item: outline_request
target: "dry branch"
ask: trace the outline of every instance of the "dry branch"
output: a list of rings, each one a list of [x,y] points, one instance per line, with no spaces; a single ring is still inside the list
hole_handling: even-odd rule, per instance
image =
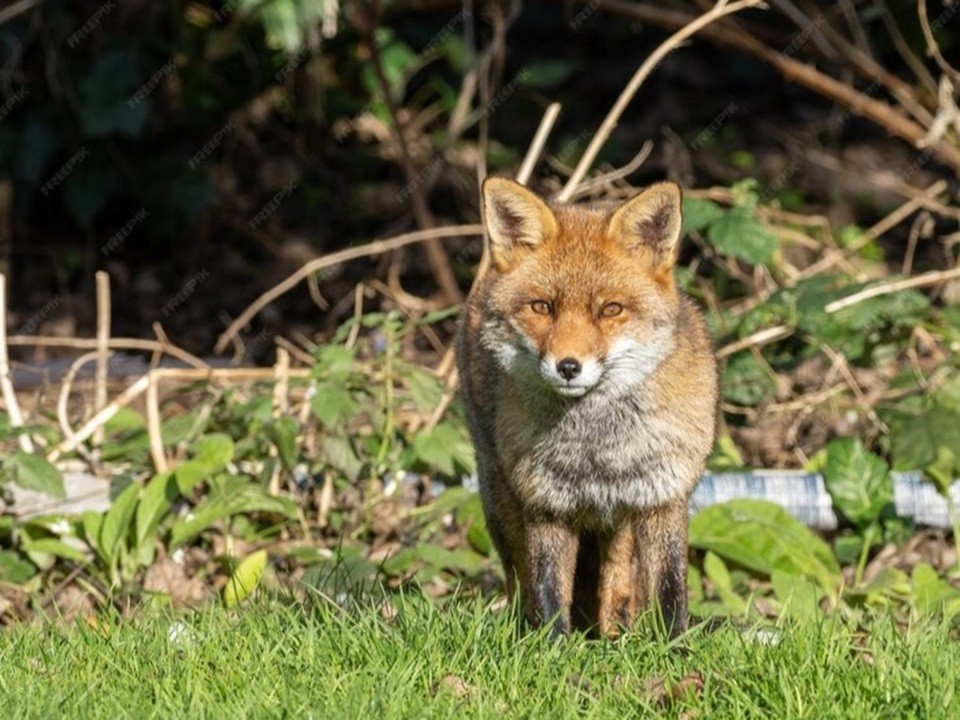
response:
[[[756,38],[737,30],[718,25],[704,29],[701,34],[704,38],[739,49],[755,56],[771,65],[786,78],[847,108],[853,113],[879,124],[892,134],[905,140],[915,147],[927,136],[926,130],[887,103],[869,97],[867,92],[862,92],[810,66],[769,48]],[[682,26],[693,18],[689,13],[672,10],[649,4],[636,4],[622,0],[603,0],[603,7],[618,13],[670,28]],[[942,139],[929,148],[938,159],[960,173],[960,148]]]
[[[644,81],[667,54],[680,46],[683,42],[706,26],[726,16],[748,8],[764,6],[762,0],[742,0],[728,4],[722,0],[707,13],[691,21],[671,36],[654,51],[638,69],[628,83],[607,115],[557,198],[558,202],[568,202],[592,166],[601,149],[616,126],[622,114]]]
[[[96,357],[97,361],[95,381],[95,412],[99,411],[107,404],[107,383],[109,348],[109,341],[111,329],[111,307],[110,280],[107,272],[99,271],[95,275],[96,290],[97,326],[97,346]],[[102,427],[93,436],[93,446],[99,446],[103,440]]]
[[[24,425],[23,418],[12,382],[9,361],[6,328],[6,277],[0,272],[0,389],[5,403],[12,427],[20,427]],[[33,442],[27,434],[21,434],[18,439],[21,449],[25,452],[30,453],[34,452]]]
[[[960,267],[944,271],[933,271],[911,278],[895,281],[882,282],[830,303],[825,308],[826,313],[833,313],[868,299],[897,292],[908,289],[941,284],[960,278]]]
[[[330,266],[360,258],[380,254],[401,247],[430,239],[461,237],[482,234],[484,226],[477,224],[467,224],[428,229],[404,234],[388,239],[378,240],[362,246],[341,250],[311,261],[303,266],[280,283],[261,295],[235,319],[220,336],[215,347],[216,353],[221,353],[239,332],[259,311],[315,272]]]

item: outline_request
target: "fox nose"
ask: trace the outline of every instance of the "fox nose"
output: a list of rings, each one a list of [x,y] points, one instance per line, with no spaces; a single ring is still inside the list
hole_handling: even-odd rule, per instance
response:
[[[565,380],[570,381],[579,375],[582,369],[582,367],[579,361],[573,358],[568,357],[561,360],[557,363],[557,371]]]

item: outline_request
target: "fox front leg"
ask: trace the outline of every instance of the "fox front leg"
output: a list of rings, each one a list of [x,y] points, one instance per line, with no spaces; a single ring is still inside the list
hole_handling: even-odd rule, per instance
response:
[[[525,559],[521,587],[527,619],[536,627],[553,620],[552,635],[568,635],[571,628],[571,607],[579,537],[570,528],[560,523],[540,520],[527,521],[525,529]]]
[[[639,574],[638,589],[647,607],[655,603],[659,606],[666,629],[674,637],[687,628],[687,588],[686,584],[688,541],[687,499],[683,498],[666,505],[646,511],[637,521],[634,542]]]
[[[621,629],[628,629],[633,620],[636,606],[636,575],[634,565],[634,529],[632,524],[628,523],[602,538],[600,544],[600,560],[598,598],[598,623],[601,634],[610,636],[617,635]]]

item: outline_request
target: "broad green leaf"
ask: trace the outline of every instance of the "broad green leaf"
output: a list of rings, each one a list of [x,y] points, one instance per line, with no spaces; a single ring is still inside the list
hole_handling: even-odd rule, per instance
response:
[[[235,568],[223,590],[223,601],[227,608],[234,608],[251,595],[260,582],[267,563],[267,554],[265,550],[259,550],[250,554]]]
[[[104,517],[99,534],[99,546],[101,553],[111,566],[116,557],[121,543],[128,532],[134,515],[140,491],[139,485],[135,482],[131,482],[115,499],[110,509]]]
[[[734,591],[730,574],[723,560],[713,553],[708,551],[705,556],[703,565],[705,573],[712,583],[717,594],[727,609],[734,613],[741,614],[745,613],[747,606],[745,600]]]
[[[492,541],[487,528],[480,495],[474,494],[458,507],[455,514],[455,519],[458,526],[468,526],[466,537],[471,546],[486,557],[492,553]]]
[[[418,411],[424,414],[431,413],[438,405],[442,398],[444,390],[442,381],[432,372],[420,368],[411,367],[407,378],[407,382],[411,396]]]
[[[770,262],[778,246],[777,237],[757,220],[750,209],[736,206],[711,223],[707,232],[707,238],[715,248],[726,254],[752,264],[764,264]]]
[[[179,413],[162,423],[161,428],[161,433],[164,445],[174,445],[187,440],[194,434],[201,432],[207,421],[198,409]]]
[[[856,526],[863,528],[877,521],[884,509],[893,502],[893,484],[886,463],[879,457],[869,452],[858,438],[839,438],[830,442],[826,449],[826,455],[823,471],[826,487],[839,511]]]
[[[839,567],[828,545],[777,504],[766,501],[747,499],[738,499],[708,507],[697,513],[690,522],[690,546],[711,551],[746,568],[765,575],[777,570],[814,578],[827,593],[835,591],[840,581]]]
[[[792,616],[807,619],[815,618],[818,613],[820,601],[824,594],[821,587],[801,576],[774,569],[771,575],[771,581],[774,591],[784,610]]]
[[[899,600],[908,597],[912,590],[910,580],[903,571],[888,565],[881,568],[878,573],[867,582],[848,590],[845,595],[848,600],[861,600],[868,605],[877,606],[888,605],[891,599]]]
[[[312,369],[312,377],[319,377],[330,375],[342,375],[352,370],[356,361],[353,350],[339,344],[330,344],[319,347],[315,352],[316,360]]]
[[[41,455],[26,453],[22,451],[16,451],[6,462],[3,469],[5,473],[13,483],[23,488],[43,493],[61,499],[66,497],[62,473]]]
[[[191,447],[191,452],[194,460],[202,462],[209,466],[213,472],[219,470],[227,465],[234,457],[234,444],[231,438],[223,433],[210,433],[196,440]]]
[[[311,401],[311,408],[318,419],[328,428],[334,428],[355,415],[359,408],[359,405],[351,391],[341,383],[330,381],[332,382],[318,382],[316,392]]]
[[[435,468],[445,475],[451,476],[455,474],[458,464],[469,471],[473,469],[474,459],[472,447],[460,431],[453,425],[449,423],[440,423],[433,430],[416,432],[411,441],[411,446],[415,454],[422,462]]]
[[[61,540],[56,538],[43,538],[23,543],[22,547],[25,552],[30,553],[44,553],[60,558],[80,563],[84,563],[88,560],[88,556],[80,550],[65,543]]]
[[[338,435],[330,435],[322,439],[323,458],[327,464],[343,473],[344,477],[353,482],[358,478],[362,467],[362,462],[357,456],[350,441],[345,437]]]
[[[151,541],[153,533],[180,493],[177,481],[172,470],[156,475],[147,482],[136,510],[136,546],[138,551]]]
[[[682,233],[704,230],[725,214],[725,210],[713,201],[685,196],[682,201]]]
[[[754,406],[759,404],[767,397],[772,394],[775,388],[775,382],[767,368],[750,353],[742,352],[733,356],[726,365],[723,378],[723,388],[724,398],[731,403],[747,406]]]
[[[11,550],[0,550],[0,581],[15,585],[23,584],[31,578],[35,576],[38,570],[36,566],[16,552]]]
[[[230,477],[220,490],[212,493],[194,508],[193,512],[183,518],[178,519],[171,528],[170,549],[173,550],[188,542],[219,521],[236,514],[254,512],[262,512],[280,515],[287,518],[297,518],[297,504],[286,498],[269,496],[260,486],[250,484],[246,479],[238,477]]]
[[[938,576],[936,570],[930,565],[926,563],[918,563],[913,569],[911,578],[913,583],[914,602],[918,610],[923,613],[942,613],[948,618],[960,612],[960,591]]]
[[[946,492],[951,475],[956,478],[959,470],[955,456],[952,468],[947,467],[948,454],[960,447],[960,413],[952,409],[942,402],[934,401],[932,405],[916,414],[898,414],[890,420],[890,437],[894,468],[901,470],[928,470],[933,466],[937,471],[933,476],[941,492]]]

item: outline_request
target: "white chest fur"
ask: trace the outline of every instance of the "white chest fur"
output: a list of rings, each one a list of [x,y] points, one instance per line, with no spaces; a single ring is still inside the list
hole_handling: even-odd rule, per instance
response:
[[[601,526],[612,523],[625,512],[661,505],[688,492],[700,462],[699,453],[689,452],[690,438],[685,438],[681,425],[671,421],[670,413],[655,406],[649,395],[639,390],[626,396],[610,397],[602,394],[590,395],[571,404],[527,407],[533,424],[501,438],[501,448],[506,450],[511,483],[525,505],[561,516],[576,516],[588,524]]]

